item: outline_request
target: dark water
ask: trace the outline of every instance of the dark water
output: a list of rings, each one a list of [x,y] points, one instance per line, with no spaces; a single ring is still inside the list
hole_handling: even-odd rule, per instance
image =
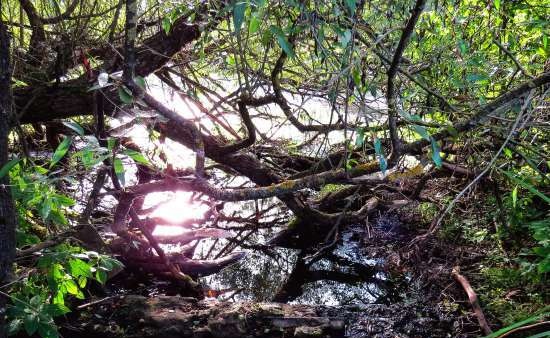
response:
[[[342,229],[334,246],[318,255],[318,251],[324,244],[307,251],[281,248],[268,245],[270,240],[285,227],[290,215],[277,207],[262,215],[259,224],[273,224],[277,225],[256,230],[243,231],[238,227],[243,225],[236,223],[232,229],[230,221],[223,225],[234,233],[238,244],[233,245],[228,239],[207,239],[200,242],[195,251],[194,259],[211,259],[237,251],[246,251],[246,256],[237,263],[213,275],[202,277],[200,281],[204,287],[206,296],[226,301],[274,301],[301,304],[342,306],[378,303],[392,303],[402,299],[402,291],[406,283],[403,279],[395,280],[385,269],[385,254],[373,254],[369,241],[383,239],[398,240],[403,226],[398,217],[392,214],[383,214],[373,218],[368,225],[362,224],[349,225]],[[167,281],[160,280],[151,275],[136,273],[118,277],[110,283],[113,292],[122,293],[126,291],[149,296],[178,294],[178,287]],[[245,217],[256,210],[266,210],[271,207],[272,201],[261,202],[260,206],[253,202],[240,203],[236,215]],[[178,246],[164,247],[168,251],[178,251]]]
[[[382,258],[374,258],[367,248],[365,240],[376,234],[386,236],[397,235],[401,225],[396,217],[383,215],[373,222],[374,226],[350,225],[343,230],[335,247],[323,254],[321,258],[308,265],[316,250],[306,253],[299,250],[272,248],[264,250],[248,250],[248,255],[238,263],[214,275],[201,278],[202,282],[209,288],[225,291],[218,299],[240,301],[244,300],[255,301],[281,301],[299,304],[342,305],[381,303],[389,303],[400,299],[400,290],[404,282],[392,280],[384,270],[384,262]],[[281,291],[286,291],[291,296],[281,297]]]

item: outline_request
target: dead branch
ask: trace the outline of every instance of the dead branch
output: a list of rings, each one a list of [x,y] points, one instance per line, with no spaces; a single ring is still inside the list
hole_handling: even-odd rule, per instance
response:
[[[466,293],[476,316],[479,324],[481,328],[485,335],[488,335],[492,333],[492,330],[487,322],[483,312],[479,304],[478,300],[477,295],[471,286],[468,280],[464,276],[459,273],[459,267],[455,267],[452,271],[451,275],[462,287]]]

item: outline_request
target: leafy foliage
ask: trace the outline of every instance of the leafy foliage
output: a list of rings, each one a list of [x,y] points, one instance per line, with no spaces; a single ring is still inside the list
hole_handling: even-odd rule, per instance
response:
[[[44,252],[37,262],[36,269],[41,273],[31,273],[25,278],[18,282],[10,295],[13,304],[8,307],[8,317],[10,318],[9,331],[13,335],[23,328],[28,335],[32,335],[37,331],[43,338],[59,337],[53,318],[61,316],[71,311],[68,306],[69,298],[85,299],[83,291],[91,279],[103,284],[107,281],[107,273],[123,266],[117,260],[93,251],[85,251],[81,248],[63,244]]]

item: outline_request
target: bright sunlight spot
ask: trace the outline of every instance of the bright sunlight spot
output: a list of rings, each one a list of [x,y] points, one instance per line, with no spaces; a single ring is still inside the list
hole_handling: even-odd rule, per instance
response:
[[[174,193],[154,193],[147,195],[144,205],[145,208],[151,207],[155,207],[153,211],[149,214],[149,217],[156,217],[164,219],[167,223],[164,225],[158,225],[153,232],[154,235],[167,236],[176,236],[181,234],[186,231],[185,228],[176,224],[192,219],[202,218],[209,206],[192,201],[190,192],[178,191]]]

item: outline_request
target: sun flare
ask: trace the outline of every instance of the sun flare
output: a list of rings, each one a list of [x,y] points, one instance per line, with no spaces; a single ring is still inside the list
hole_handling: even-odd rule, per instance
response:
[[[179,235],[186,231],[184,227],[176,225],[190,219],[194,219],[203,217],[209,206],[191,200],[191,192],[178,191],[174,193],[153,193],[146,196],[144,207],[154,207],[154,210],[147,216],[161,218],[165,220],[167,224],[155,226],[154,235],[173,236]]]

